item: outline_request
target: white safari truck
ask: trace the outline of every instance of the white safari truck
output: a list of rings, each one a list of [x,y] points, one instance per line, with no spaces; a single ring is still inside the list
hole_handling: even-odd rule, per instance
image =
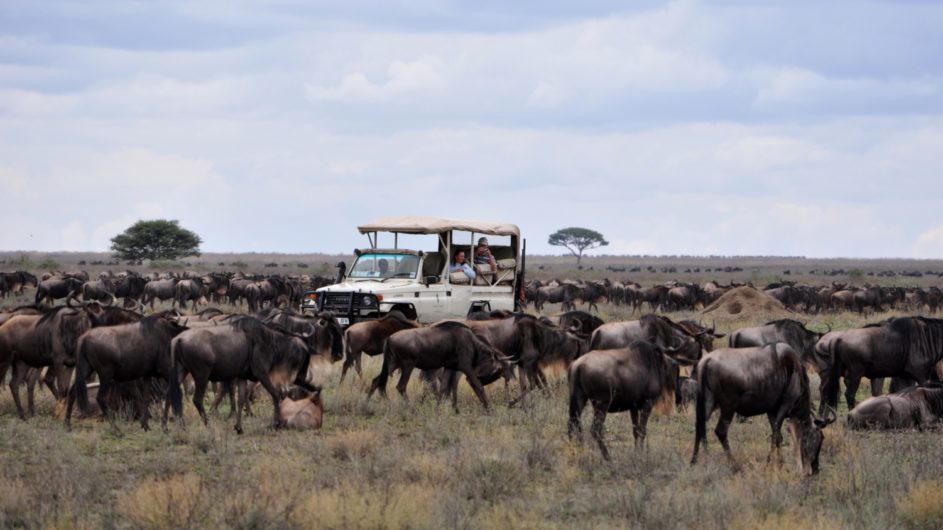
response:
[[[349,270],[343,262],[339,264],[338,283],[308,293],[301,310],[329,311],[345,327],[357,321],[380,317],[392,312],[426,323],[448,318],[463,318],[472,311],[515,310],[523,282],[523,257],[519,227],[512,224],[427,217],[388,217],[357,227],[369,240],[369,248],[355,250],[356,258]],[[475,250],[480,237],[486,237],[496,264],[496,272],[490,265],[474,264]],[[461,271],[448,273],[450,261],[458,250],[465,251],[466,261],[476,272],[474,280]],[[418,239],[422,248],[403,248],[400,241],[406,239],[414,244]]]

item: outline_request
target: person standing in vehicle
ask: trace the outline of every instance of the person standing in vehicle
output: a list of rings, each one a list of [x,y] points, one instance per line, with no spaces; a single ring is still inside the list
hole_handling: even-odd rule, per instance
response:
[[[470,265],[466,262],[464,250],[459,250],[454,253],[453,262],[449,266],[449,273],[460,271],[464,272],[472,281],[476,277],[476,273]]]
[[[477,265],[490,265],[491,271],[496,273],[497,269],[496,261],[490,250],[488,241],[485,237],[481,237],[478,241],[475,253],[474,262]]]

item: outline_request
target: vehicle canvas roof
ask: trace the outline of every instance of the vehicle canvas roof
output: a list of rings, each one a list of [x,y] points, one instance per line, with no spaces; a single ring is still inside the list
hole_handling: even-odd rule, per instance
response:
[[[412,234],[437,234],[455,230],[466,231],[482,234],[519,237],[520,231],[517,225],[506,223],[500,223],[481,221],[419,216],[407,216],[403,217],[387,217],[378,219],[372,222],[358,227],[359,233],[378,232],[394,232]]]

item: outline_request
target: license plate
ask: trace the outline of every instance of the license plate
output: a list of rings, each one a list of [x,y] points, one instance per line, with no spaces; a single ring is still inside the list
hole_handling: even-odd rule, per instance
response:
[[[344,326],[348,326],[349,324],[349,318],[343,317],[336,317],[336,319],[339,325]]]

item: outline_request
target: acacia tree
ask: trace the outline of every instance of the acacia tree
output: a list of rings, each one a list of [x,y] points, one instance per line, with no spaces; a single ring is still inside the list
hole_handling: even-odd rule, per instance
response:
[[[590,249],[601,247],[609,244],[600,233],[589,229],[576,227],[569,227],[557,231],[549,236],[548,244],[555,246],[562,246],[568,249],[573,255],[577,257],[577,265],[580,265],[583,252]]]
[[[147,259],[154,260],[173,260],[192,255],[200,256],[199,246],[202,242],[201,238],[195,233],[179,226],[178,220],[140,220],[121,234],[117,235],[111,239],[111,250],[118,259],[135,260]]]

